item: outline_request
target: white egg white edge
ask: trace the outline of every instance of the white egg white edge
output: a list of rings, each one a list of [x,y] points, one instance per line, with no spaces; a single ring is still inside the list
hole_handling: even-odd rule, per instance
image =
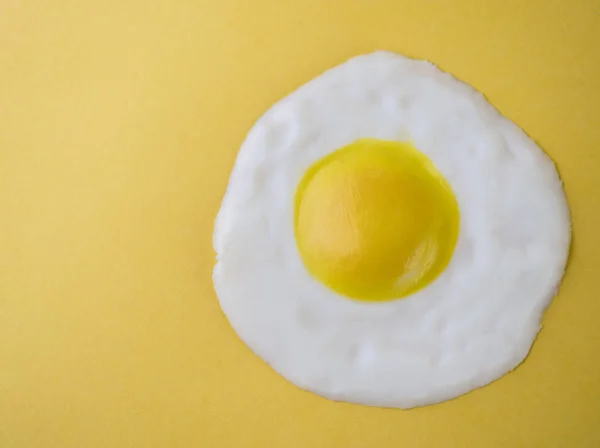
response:
[[[217,258],[212,278],[221,307],[238,336],[260,357],[294,385],[330,399],[380,407],[411,408],[452,399],[494,381],[520,364],[526,357],[538,333],[544,311],[558,290],[568,259],[571,230],[569,208],[553,161],[518,127],[500,114],[479,92],[429,63],[382,51],[354,58],[325,72],[275,104],[258,120],[240,149],[215,226],[213,243]],[[432,160],[454,189],[461,213],[461,232],[453,258],[445,271],[429,286],[405,299],[381,303],[364,303],[339,296],[311,277],[299,259],[293,231],[293,199],[296,186],[306,169],[318,159],[357,139],[367,137],[411,142]]]

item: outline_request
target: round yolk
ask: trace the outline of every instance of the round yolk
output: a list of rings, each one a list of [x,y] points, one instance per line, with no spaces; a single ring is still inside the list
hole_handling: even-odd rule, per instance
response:
[[[372,139],[361,139],[330,154],[309,168],[298,186],[295,199],[295,235],[301,257],[310,274],[336,292],[356,299],[380,301],[404,297],[426,286],[442,272],[450,260],[457,240],[459,227],[459,214],[457,202],[449,185],[430,160],[410,144]]]

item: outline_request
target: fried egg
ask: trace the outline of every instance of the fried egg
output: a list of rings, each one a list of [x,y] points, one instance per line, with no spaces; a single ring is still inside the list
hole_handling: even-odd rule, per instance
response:
[[[542,315],[557,290],[565,269],[570,243],[570,221],[568,205],[554,164],[520,128],[504,117],[475,90],[429,63],[383,51],[356,57],[320,75],[270,108],[254,125],[240,149],[215,225],[214,246],[217,260],[212,277],[222,309],[239,337],[260,357],[291,383],[327,398],[375,406],[407,408],[448,400],[494,381],[523,362],[540,329]]]

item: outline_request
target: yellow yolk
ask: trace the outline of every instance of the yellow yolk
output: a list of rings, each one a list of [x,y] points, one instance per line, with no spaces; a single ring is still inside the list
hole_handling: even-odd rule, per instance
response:
[[[301,257],[310,274],[336,292],[356,299],[380,301],[404,297],[426,286],[442,272],[450,260],[457,240],[459,228],[459,214],[457,202],[449,185],[429,159],[410,144],[372,139],[361,139],[330,154],[309,168],[298,186],[295,199],[295,235]]]

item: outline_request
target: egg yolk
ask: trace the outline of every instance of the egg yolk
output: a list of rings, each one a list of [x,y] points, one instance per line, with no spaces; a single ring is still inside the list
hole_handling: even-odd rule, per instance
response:
[[[354,299],[380,301],[402,298],[426,286],[442,272],[451,258],[459,233],[459,214],[457,202],[449,185],[430,160],[410,144],[372,139],[361,139],[324,157],[309,168],[298,186],[295,198],[295,235],[301,257],[310,274],[336,292]]]

